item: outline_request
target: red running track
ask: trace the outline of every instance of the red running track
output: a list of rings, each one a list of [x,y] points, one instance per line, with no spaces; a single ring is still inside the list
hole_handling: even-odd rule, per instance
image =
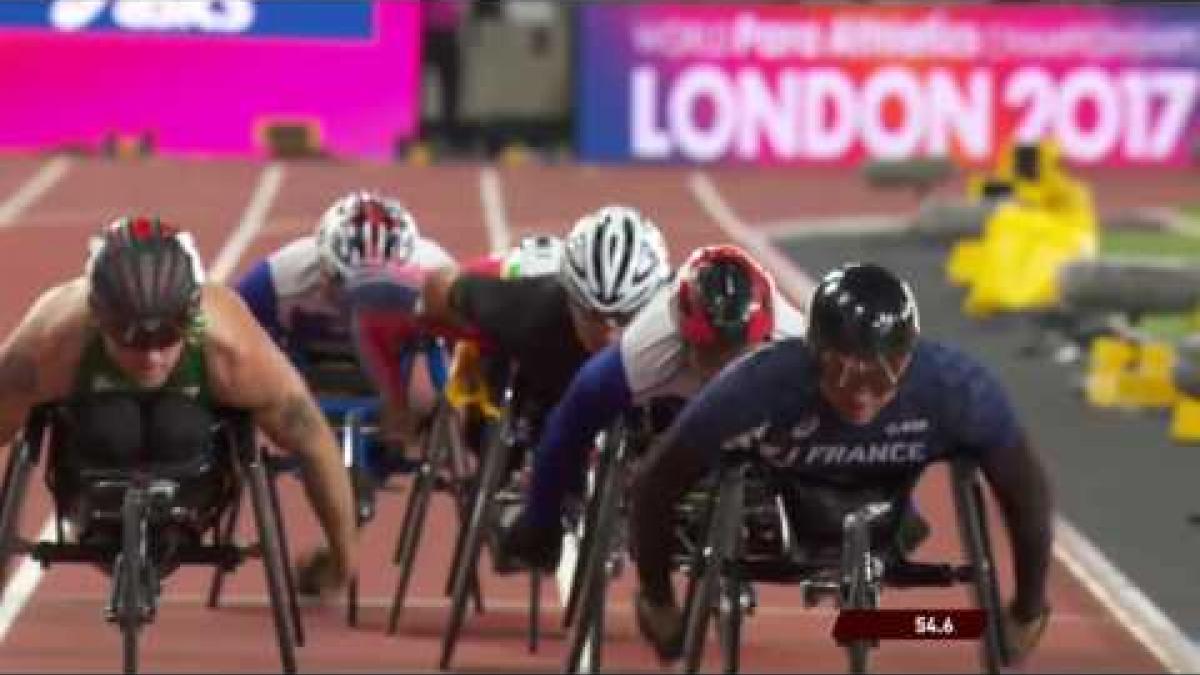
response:
[[[471,165],[420,168],[388,165],[299,163],[283,165],[277,191],[263,191],[263,164],[153,160],[124,163],[75,159],[63,175],[0,230],[5,289],[0,302],[0,324],[7,334],[39,290],[80,271],[87,235],[108,218],[133,210],[158,213],[195,231],[206,262],[216,261],[241,228],[249,243],[234,262],[232,278],[282,242],[309,231],[324,207],[347,188],[368,187],[395,193],[408,202],[426,232],[462,260],[486,252],[498,233],[484,223],[506,225],[510,238],[531,231],[561,231],[581,214],[605,202],[632,202],[651,214],[665,230],[677,261],[692,247],[737,236],[722,229],[688,189],[689,171],[676,169],[520,166],[493,170]],[[396,572],[390,559],[403,508],[407,480],[393,480],[391,492],[382,495],[377,519],[365,530],[361,577],[363,606],[358,629],[347,629],[340,600],[303,609],[310,642],[298,652],[301,671],[415,671],[435,669],[447,610],[441,593],[455,521],[444,498],[436,497],[398,636],[385,636],[384,623]],[[143,634],[142,659],[146,671],[269,672],[279,668],[261,566],[252,561],[230,579],[222,609],[203,607],[208,570],[182,570],[167,581],[158,618]],[[109,671],[120,668],[119,634],[101,618],[108,580],[90,568],[60,565],[36,580],[25,602],[10,591],[0,607],[0,672]],[[1162,672],[1165,668],[1060,565],[1051,574],[1051,600],[1057,611],[1040,649],[1023,669],[1029,672]],[[565,654],[559,596],[552,580],[545,581],[541,651],[525,652],[527,578],[483,574],[488,613],[468,616],[454,662],[455,670],[497,672],[559,671]],[[742,218],[757,223],[849,213],[911,212],[912,196],[869,191],[856,179],[826,171],[780,172],[721,170],[709,174]],[[803,610],[794,588],[762,588],[759,610],[745,628],[744,671],[837,671],[845,668],[843,653],[830,641],[833,615],[827,610]],[[632,575],[628,572],[613,585],[604,660],[608,670],[657,671],[660,667],[634,630],[630,605]],[[931,643],[886,643],[875,657],[879,671],[957,672],[977,669],[974,645]],[[936,531],[921,557],[956,559],[957,546],[944,471],[933,470],[921,486],[919,498]],[[294,480],[285,480],[284,508],[294,552],[317,542],[319,532]],[[39,158],[0,161],[0,209],[46,166]],[[964,590],[949,592],[888,591],[886,606],[964,606],[968,601]],[[25,510],[22,533],[36,534],[49,514],[44,488],[37,482]],[[1147,203],[1179,201],[1189,187],[1181,180],[1179,198],[1164,181],[1155,180]],[[255,197],[263,208],[261,221],[243,219]],[[1010,579],[1006,547],[999,548],[1006,589]],[[1137,195],[1101,207],[1142,205]],[[481,187],[494,179],[492,200],[481,199]]]

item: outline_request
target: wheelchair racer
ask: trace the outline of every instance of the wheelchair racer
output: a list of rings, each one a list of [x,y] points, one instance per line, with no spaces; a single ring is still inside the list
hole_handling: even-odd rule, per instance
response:
[[[43,292],[0,348],[0,440],[9,441],[36,404],[64,402],[71,420],[59,464],[128,469],[187,463],[211,450],[213,416],[218,406],[245,410],[275,444],[300,458],[306,492],[332,553],[324,580],[327,586],[339,586],[355,573],[357,550],[351,490],[335,439],[300,376],[261,328],[235,292],[221,284],[206,282],[191,236],[155,218],[124,217],[108,225],[94,241],[84,275]]]
[[[661,292],[623,333],[618,344],[603,348],[576,374],[567,392],[551,412],[537,447],[526,509],[500,541],[510,556],[549,570],[557,565],[562,541],[562,506],[567,489],[582,486],[586,453],[597,433],[610,424],[623,411],[664,398],[687,399],[736,355],[765,341],[797,337],[803,332],[803,316],[777,290],[771,277],[746,252],[730,244],[697,248],[682,266],[670,292]]]
[[[841,514],[824,514],[807,490],[812,484],[855,489],[874,500],[903,501],[925,467],[932,461],[963,455],[975,459],[997,498],[1012,544],[1016,582],[1015,597],[1003,613],[1013,657],[1018,662],[1036,645],[1047,623],[1046,578],[1052,538],[1052,492],[1049,480],[998,380],[976,360],[951,346],[920,338],[917,305],[909,286],[883,267],[855,263],[829,271],[812,293],[806,339],[775,342],[739,359],[691,400],[669,430],[657,439],[640,465],[632,493],[631,536],[640,585],[635,604],[639,628],[664,660],[678,658],[682,645],[681,617],[669,579],[673,505],[688,488],[717,465],[721,452],[742,449],[755,451],[785,485],[789,522],[813,524],[837,537]]]

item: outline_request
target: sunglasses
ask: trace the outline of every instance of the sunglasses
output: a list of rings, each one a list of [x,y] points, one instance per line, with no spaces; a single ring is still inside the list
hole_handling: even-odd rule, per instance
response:
[[[135,325],[120,327],[110,326],[105,329],[106,334],[119,346],[125,349],[141,351],[161,350],[171,347],[183,340],[185,331],[177,325],[163,324],[155,328],[149,329]]]
[[[824,372],[839,388],[862,389],[878,394],[884,394],[896,388],[907,366],[908,357],[889,357],[883,356],[873,359],[827,351],[822,354],[822,367]]]

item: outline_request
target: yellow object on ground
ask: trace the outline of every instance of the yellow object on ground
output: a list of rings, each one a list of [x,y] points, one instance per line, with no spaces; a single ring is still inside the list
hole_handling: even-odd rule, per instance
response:
[[[1173,407],[1170,434],[1171,440],[1178,443],[1195,443],[1200,442],[1200,399],[1185,396],[1179,398]]]
[[[1089,403],[1098,407],[1169,407],[1177,404],[1182,398],[1173,383],[1172,372],[1175,360],[1175,350],[1171,344],[1164,342],[1133,343],[1119,338],[1106,336],[1093,339],[1084,392]]]
[[[976,199],[983,199],[987,184],[1011,185],[1012,196],[1001,200],[986,223],[981,237],[958,242],[946,262],[946,276],[952,282],[970,287],[963,309],[970,316],[982,317],[998,312],[1037,310],[1058,304],[1058,273],[1063,264],[1082,258],[1094,257],[1098,246],[1096,222],[1089,188],[1065,174],[1059,163],[1057,149],[1051,142],[1034,146],[1015,146],[1002,155],[993,175],[974,177],[969,184],[969,193]]]

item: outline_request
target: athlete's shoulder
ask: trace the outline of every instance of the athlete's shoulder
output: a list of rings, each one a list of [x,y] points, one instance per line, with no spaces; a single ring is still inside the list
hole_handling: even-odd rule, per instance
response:
[[[320,271],[318,250],[314,236],[306,236],[289,243],[267,257],[267,262],[277,295],[281,297],[303,295],[312,291],[320,285]]]

